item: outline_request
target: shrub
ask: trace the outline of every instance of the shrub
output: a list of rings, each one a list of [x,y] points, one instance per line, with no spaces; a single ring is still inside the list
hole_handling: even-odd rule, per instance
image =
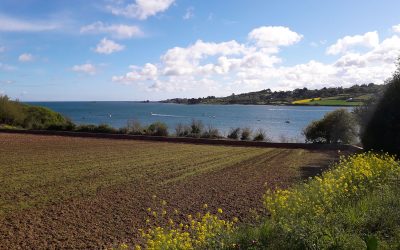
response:
[[[181,124],[183,123],[178,123],[175,127],[175,135],[179,137],[185,137],[189,135],[191,131],[191,127],[187,125]]]
[[[144,130],[141,124],[138,120],[129,120],[127,123],[127,125],[126,130],[128,134],[138,135],[142,135],[144,133],[143,129]]]
[[[204,126],[201,120],[197,120],[193,119],[190,126],[191,131],[189,136],[196,137],[200,137],[201,133],[202,134],[204,127]]]
[[[230,139],[238,140],[240,135],[241,130],[238,126],[237,128],[231,128],[229,132],[228,131],[228,136],[226,136]]]
[[[161,122],[157,122],[150,124],[147,129],[146,132],[148,135],[157,136],[168,136],[168,128],[166,124]]]
[[[361,138],[363,146],[368,150],[381,150],[399,155],[400,157],[400,79],[400,58],[399,58],[397,71],[392,78],[387,83],[386,89],[382,97],[378,102],[373,112],[370,120],[367,124],[362,134]]]
[[[76,129],[76,124],[75,124],[71,121],[68,119],[65,120],[67,121],[63,124],[53,124],[48,126],[47,129],[48,130],[65,131],[72,131]]]
[[[263,129],[259,128],[256,132],[254,136],[253,141],[271,141],[267,138],[266,133]]]
[[[82,125],[78,125],[75,130],[77,132],[95,132],[97,128],[97,126],[92,124],[80,124]]]
[[[23,104],[16,101],[12,101],[6,96],[0,96],[0,123],[6,124],[14,126],[20,126],[24,128],[31,129],[48,129],[50,126],[52,130],[56,128],[65,129],[69,129],[74,125],[71,121],[62,116],[62,115],[47,108]]]
[[[201,136],[203,138],[209,138],[214,139],[221,138],[221,136],[218,129],[213,127],[214,126],[209,125],[206,131],[205,130]]]
[[[244,140],[250,140],[252,132],[252,130],[250,128],[246,127],[242,129],[241,138],[239,139]]]
[[[83,124],[76,127],[75,131],[79,132],[98,133],[116,133],[119,131],[114,128],[106,124],[101,124],[97,126],[95,125],[90,124],[86,125],[87,124]]]
[[[116,129],[112,127],[107,124],[101,124],[99,125],[98,125],[95,132],[102,133],[117,133],[117,130]]]
[[[356,121],[354,117],[351,113],[344,109],[340,109],[333,111],[326,114],[322,120],[314,121],[306,127],[303,131],[307,142],[320,143],[350,143],[354,142],[357,136],[357,126]]]
[[[12,101],[6,96],[4,96],[0,95],[0,124],[6,124],[11,125],[18,126],[22,125],[25,118],[24,110],[23,109],[23,105],[17,102]]]

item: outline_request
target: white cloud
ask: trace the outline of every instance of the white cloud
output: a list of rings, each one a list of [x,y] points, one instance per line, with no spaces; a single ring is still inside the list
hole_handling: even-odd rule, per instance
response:
[[[102,34],[109,34],[113,37],[122,39],[126,38],[130,38],[139,37],[143,35],[143,33],[139,27],[135,25],[125,25],[121,24],[117,25],[107,25],[100,21],[93,23],[92,24],[81,27],[80,31],[81,33]]]
[[[11,17],[0,15],[0,31],[13,32],[37,32],[53,30],[57,29],[60,26],[58,25],[59,24],[40,21],[30,20],[24,20],[18,19]]]
[[[3,71],[10,71],[15,69],[14,67],[0,62],[0,70]]]
[[[99,43],[95,49],[95,52],[102,54],[111,54],[115,52],[121,51],[126,47],[106,38],[103,38]]]
[[[254,42],[259,47],[269,48],[276,49],[281,46],[289,46],[299,42],[302,38],[302,35],[290,30],[289,28],[280,26],[265,26],[254,29],[250,32],[248,36],[249,40]]]
[[[392,28],[393,31],[397,33],[400,33],[400,24],[396,25],[395,24]]]
[[[350,49],[356,46],[360,46],[368,48],[373,48],[379,45],[379,37],[378,33],[376,31],[372,32],[368,32],[362,35],[348,36],[345,37],[340,39],[334,44],[327,48],[327,54],[334,55],[347,52]]]
[[[236,93],[254,91],[269,88],[276,90],[281,90],[306,87],[311,88],[317,88],[329,86],[347,86],[373,82],[379,84],[392,74],[395,69],[394,63],[400,52],[400,36],[394,35],[385,39],[378,43],[370,42],[373,46],[359,52],[349,51],[347,46],[338,59],[330,63],[324,63],[313,60],[291,66],[285,66],[281,64],[283,60],[278,54],[280,46],[288,46],[299,41],[302,36],[288,28],[282,27],[277,30],[284,32],[272,32],[273,36],[263,36],[269,32],[262,32],[266,29],[255,29],[249,33],[250,43],[240,43],[234,40],[225,42],[206,42],[199,40],[186,47],[173,47],[160,56],[160,61],[153,63],[148,63],[143,66],[130,66],[129,72],[124,75],[112,77],[113,81],[125,84],[131,84],[149,91],[161,91],[172,92],[171,97],[178,96],[177,92],[184,92],[183,96],[228,95],[232,92]],[[323,45],[326,41],[320,41],[319,46]],[[352,37],[364,37],[364,35],[358,35]],[[356,42],[350,43],[353,47]]]
[[[140,20],[144,20],[151,16],[153,16],[158,13],[166,11],[174,2],[176,0],[136,0],[135,2],[127,5],[123,7],[121,2],[117,2],[113,5],[106,6],[109,11],[115,15],[119,15],[131,18],[135,18]]]
[[[183,17],[184,20],[188,20],[194,18],[194,8],[192,7],[190,7],[186,9],[186,12],[184,16]]]
[[[97,70],[95,66],[93,64],[87,63],[85,64],[79,65],[75,65],[71,68],[72,70],[73,71],[88,74],[93,75],[95,74]]]
[[[0,80],[0,84],[12,84],[16,82],[13,80]]]
[[[30,62],[34,60],[34,58],[32,54],[28,53],[25,53],[21,54],[18,58],[18,60],[21,62]]]

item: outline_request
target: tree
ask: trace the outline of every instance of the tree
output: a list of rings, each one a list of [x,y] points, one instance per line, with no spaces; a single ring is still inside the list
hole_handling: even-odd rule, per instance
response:
[[[320,143],[353,143],[357,136],[357,124],[353,114],[349,112],[345,109],[340,109],[333,111],[326,114],[322,120],[314,121],[306,127],[303,131],[307,142]]]
[[[372,115],[363,132],[361,138],[363,145],[366,150],[382,150],[400,156],[400,79],[400,56],[397,63],[397,69],[392,78],[387,81],[385,92],[377,103],[372,112]]]

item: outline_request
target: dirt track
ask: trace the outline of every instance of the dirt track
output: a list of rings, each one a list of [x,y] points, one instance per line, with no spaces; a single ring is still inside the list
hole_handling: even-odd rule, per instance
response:
[[[174,208],[180,209],[183,214],[198,212],[204,203],[208,204],[211,211],[221,208],[225,211],[224,215],[228,218],[236,216],[243,220],[250,219],[254,212],[263,213],[261,197],[265,191],[265,183],[270,187],[285,187],[304,177],[312,175],[326,167],[338,157],[336,152],[325,152],[285,149],[269,149],[258,155],[224,167],[207,171],[203,169],[199,173],[190,175],[168,176],[176,174],[166,172],[146,178],[98,189],[94,196],[75,197],[42,207],[25,209],[21,212],[10,213],[0,218],[0,249],[19,249],[68,248],[95,249],[109,247],[115,244],[123,242],[133,243],[137,238],[137,229],[145,226],[146,208],[154,206],[153,193],[166,200],[168,204],[167,208],[171,213]],[[113,143],[113,140],[102,140],[106,143]]]

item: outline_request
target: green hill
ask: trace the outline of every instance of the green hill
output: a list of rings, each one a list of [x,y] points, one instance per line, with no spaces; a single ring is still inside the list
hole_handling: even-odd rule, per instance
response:
[[[310,105],[333,106],[356,106],[361,105],[379,96],[385,87],[385,85],[378,85],[371,83],[370,84],[356,85],[346,88],[341,87],[316,89],[312,90],[307,88],[297,89],[290,91],[272,91],[269,89],[259,91],[221,97],[210,96],[201,98],[177,98],[165,100],[160,102],[167,103],[190,104],[241,104],[264,105]]]

